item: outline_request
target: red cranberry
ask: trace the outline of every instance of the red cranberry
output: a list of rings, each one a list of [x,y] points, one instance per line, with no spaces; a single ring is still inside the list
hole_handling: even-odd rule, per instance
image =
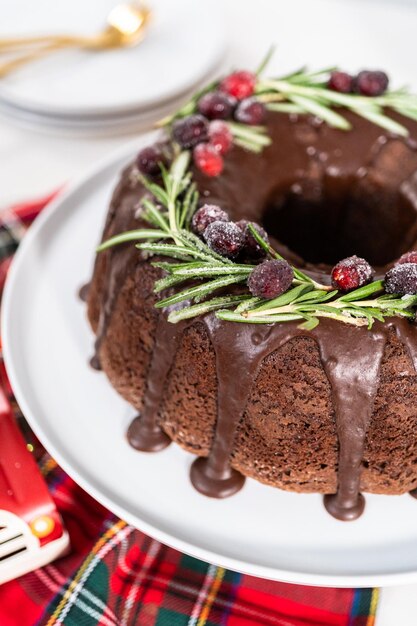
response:
[[[209,134],[209,144],[211,145],[222,155],[226,154],[230,150],[233,141],[233,137],[231,132],[228,126],[225,122],[218,120],[210,122],[208,134]]]
[[[248,282],[248,286],[251,293],[255,296],[267,299],[272,299],[277,297],[289,289],[294,278],[294,273],[292,267],[284,260],[267,260],[254,268],[249,277]]]
[[[162,152],[158,146],[154,145],[145,148],[140,151],[137,156],[136,163],[139,170],[142,174],[153,177],[159,175],[161,170],[160,165],[162,162],[165,165],[166,161]]]
[[[226,212],[219,207],[214,205],[205,204],[194,213],[192,220],[192,228],[195,233],[202,236],[204,232],[209,224],[216,221],[223,222],[228,222],[229,218]]]
[[[389,270],[385,276],[384,286],[387,293],[396,294],[400,296],[417,294],[417,263],[405,263],[396,266]]]
[[[333,269],[331,274],[332,284],[334,288],[344,292],[347,292],[365,285],[371,281],[375,272],[365,259],[353,255],[340,261]]]
[[[249,223],[267,243],[268,241],[268,236],[266,232],[259,224],[245,220],[241,220],[237,222],[237,226],[242,230],[245,238],[242,253],[246,258],[256,260],[260,259],[266,256],[265,250],[259,244],[248,227]]]
[[[175,141],[183,148],[188,149],[208,140],[208,122],[203,116],[196,114],[197,115],[192,115],[176,121],[173,125],[172,133]]]
[[[245,124],[252,125],[258,125],[263,123],[265,119],[266,113],[265,105],[254,98],[248,98],[241,101],[238,106],[235,112],[235,119],[240,122]]]
[[[417,263],[417,251],[410,251],[405,253],[398,259],[398,260],[395,264],[395,265],[399,265],[407,263]]]
[[[222,172],[224,164],[223,158],[213,145],[205,143],[196,146],[193,151],[193,157],[196,167],[206,175],[212,177],[216,177]]]
[[[342,93],[351,93],[353,86],[353,77],[346,72],[338,71],[333,71],[330,76],[328,83],[328,88],[335,91]]]
[[[356,77],[354,81],[354,87],[356,92],[362,95],[373,97],[381,95],[387,90],[389,80],[387,74],[382,71],[361,71]]]
[[[242,232],[234,222],[215,221],[208,225],[204,233],[204,238],[208,246],[217,253],[228,258],[234,258],[239,254],[244,242],[244,237]]]
[[[204,94],[198,101],[198,109],[200,113],[210,120],[222,119],[226,119],[230,118],[237,103],[236,99],[226,93],[219,91],[215,91]]]
[[[248,71],[240,70],[242,71],[237,71],[224,78],[220,84],[220,90],[232,96],[238,100],[241,100],[250,96],[254,93],[256,81],[256,75]]]

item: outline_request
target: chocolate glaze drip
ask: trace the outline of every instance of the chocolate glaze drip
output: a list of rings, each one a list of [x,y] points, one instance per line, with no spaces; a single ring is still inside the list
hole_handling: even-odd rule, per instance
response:
[[[371,331],[363,327],[353,327],[324,318],[313,331],[299,330],[295,322],[265,326],[221,322],[211,314],[197,320],[205,325],[215,352],[218,390],[218,416],[209,457],[196,459],[191,468],[191,480],[196,488],[209,496],[223,497],[239,491],[245,480],[232,466],[235,436],[263,359],[295,336],[311,337],[318,345],[323,367],[329,380],[339,446],[337,493],[325,496],[325,507],[335,518],[346,520],[360,516],[364,506],[360,485],[365,440],[379,381],[380,366],[390,327],[394,328],[401,341],[407,346],[417,372],[417,328],[399,317],[385,324],[376,323]],[[355,129],[348,133],[342,133],[302,117],[270,116],[268,123],[273,144],[257,156],[235,148],[226,159],[224,174],[219,178],[210,180],[195,171],[195,178],[204,201],[221,204],[229,213],[232,220],[244,218],[261,221],[266,207],[272,204],[281,207],[287,192],[319,202],[324,188],[330,198],[350,193],[353,188],[360,195],[368,183],[369,173],[378,173],[379,160],[384,160],[385,145],[390,141],[401,159],[403,146],[416,150],[413,142],[391,137],[376,127],[345,111]],[[158,321],[142,414],[132,422],[128,432],[129,443],[141,450],[159,450],[170,441],[158,424],[160,403],[182,332],[194,321],[171,325],[162,312]],[[95,364],[99,365],[99,354],[119,292],[137,256],[133,245],[108,251],[107,268],[96,341]],[[132,169],[127,169],[113,199],[106,226],[105,237],[142,225],[136,218],[136,205],[145,190],[132,184]],[[417,166],[408,160],[402,170],[401,194],[415,209],[416,203],[410,199],[415,186],[409,183]],[[410,213],[403,212],[396,218],[402,229],[410,232],[409,247],[413,247],[417,229],[408,224]],[[329,272],[329,266],[304,264],[323,283]],[[299,256],[280,245],[288,259],[303,264]],[[392,114],[417,135],[416,124]],[[362,227],[362,242],[369,240],[369,230]],[[398,183],[390,197],[398,191]]]
[[[148,372],[146,392],[144,398],[144,405],[141,415],[135,418],[129,427],[127,437],[130,444],[135,448],[142,451],[153,452],[158,451],[168,446],[172,442],[158,424],[158,413],[170,370],[177,351],[181,328],[167,321],[164,313],[160,313],[158,319],[153,350],[150,367]]]
[[[78,294],[79,299],[83,302],[87,302],[89,293],[90,283],[86,283],[79,289]]]

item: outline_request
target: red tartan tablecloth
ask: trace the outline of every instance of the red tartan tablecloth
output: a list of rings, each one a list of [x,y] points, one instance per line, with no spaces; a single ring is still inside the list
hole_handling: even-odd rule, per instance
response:
[[[70,626],[116,626],[120,625],[163,626],[374,626],[378,589],[339,589],[298,586],[258,579],[203,562],[172,549],[145,535],[114,516],[76,485],[43,450],[38,442],[34,442],[39,464],[70,534],[72,546],[72,553],[52,564],[0,586],[0,626],[23,626],[64,624]],[[11,258],[27,228],[50,198],[37,202],[15,206],[0,213],[0,289],[2,289]],[[26,429],[26,437],[33,438],[32,434]],[[16,416],[20,417],[19,410],[15,405]]]

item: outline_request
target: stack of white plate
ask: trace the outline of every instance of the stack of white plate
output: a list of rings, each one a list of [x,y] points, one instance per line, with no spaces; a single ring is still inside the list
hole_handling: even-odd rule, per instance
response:
[[[0,81],[0,112],[21,124],[72,133],[103,134],[121,133],[145,128],[173,110],[203,81],[215,70],[224,53],[225,39],[220,3],[212,0],[147,0],[153,15],[144,41],[137,47],[96,52],[71,49],[60,51],[24,67]],[[32,0],[15,0],[1,8],[0,38],[20,35],[57,34],[94,34],[102,29],[107,15],[119,0],[73,0],[58,3],[54,0],[37,0],[35,10]]]

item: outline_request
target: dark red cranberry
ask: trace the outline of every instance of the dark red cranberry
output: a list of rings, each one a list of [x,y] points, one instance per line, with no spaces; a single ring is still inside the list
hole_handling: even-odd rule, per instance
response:
[[[245,124],[252,125],[258,125],[263,123],[265,119],[266,113],[266,109],[263,103],[259,102],[256,98],[248,98],[241,101],[238,106],[235,112],[235,119],[240,122]]]
[[[175,141],[183,148],[188,149],[208,140],[208,122],[203,116],[196,114],[197,115],[192,115],[176,121],[173,125],[172,134]]]
[[[166,161],[162,152],[158,146],[154,145],[155,146],[150,146],[143,149],[138,153],[136,161],[138,169],[142,174],[153,177],[159,175],[161,170],[160,165],[161,163],[166,164]]]
[[[344,292],[347,292],[365,285],[371,281],[375,272],[366,260],[355,255],[339,261],[333,269],[331,274],[332,284],[334,288]]]
[[[400,296],[417,294],[417,263],[405,263],[396,266],[389,270],[385,276],[384,286],[387,293],[396,294]]]
[[[229,218],[226,212],[219,207],[214,205],[205,204],[194,213],[192,220],[192,228],[194,232],[199,235],[203,235],[204,232],[209,224],[216,221],[223,222],[228,222]]]
[[[220,84],[220,90],[232,96],[238,100],[241,100],[250,96],[254,93],[256,81],[256,75],[247,71],[242,70],[234,72],[222,80]]]
[[[220,91],[215,91],[204,94],[198,101],[198,111],[203,115],[210,120],[223,119],[229,119],[232,115],[234,109],[237,103],[236,99],[228,94]]]
[[[353,77],[349,74],[345,72],[339,71],[333,71],[330,76],[328,83],[328,88],[335,91],[342,93],[351,93],[353,86]]]
[[[373,97],[381,95],[387,90],[389,80],[387,74],[382,71],[370,71],[366,70],[359,73],[354,80],[354,90],[361,95]]]
[[[248,282],[248,286],[251,293],[255,296],[267,299],[272,299],[277,297],[289,289],[294,278],[294,273],[292,267],[284,260],[267,260],[254,268],[249,277]]]
[[[258,243],[252,233],[248,228],[249,224],[253,227],[266,242],[268,242],[268,236],[266,232],[259,224],[245,220],[241,220],[237,222],[237,226],[241,229],[245,237],[244,246],[242,250],[242,254],[246,258],[256,260],[266,257],[266,252]]]
[[[407,263],[417,263],[417,251],[410,251],[405,253],[399,258],[395,264],[395,265],[399,265]]]
[[[216,221],[208,225],[203,235],[207,244],[212,250],[221,255],[230,258],[235,258],[239,253],[244,243],[244,236],[242,232],[236,224],[232,222]]]
[[[233,137],[231,132],[228,126],[225,122],[219,120],[215,120],[210,123],[209,128],[209,144],[211,145],[222,155],[226,154],[230,150],[233,141]]]
[[[196,167],[206,175],[212,177],[218,176],[223,171],[224,162],[222,157],[215,147],[207,143],[196,145],[193,151],[193,157]]]

